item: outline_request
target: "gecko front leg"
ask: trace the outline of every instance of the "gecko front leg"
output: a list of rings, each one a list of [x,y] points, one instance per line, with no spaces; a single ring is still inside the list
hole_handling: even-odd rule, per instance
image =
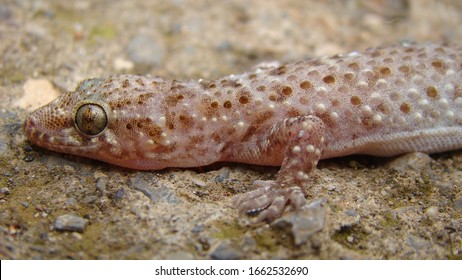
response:
[[[283,148],[284,152],[284,156],[280,170],[275,181],[266,181],[258,180],[254,182],[255,190],[244,194],[238,195],[234,200],[234,205],[239,208],[241,212],[250,214],[258,212],[257,222],[262,221],[270,222],[282,215],[286,205],[296,210],[306,204],[306,200],[301,187],[309,181],[309,174],[319,161],[324,145],[325,126],[320,118],[313,116],[302,116],[288,118],[273,125],[267,134],[255,144],[259,156],[264,157],[271,157],[272,153],[279,151]],[[248,149],[253,148],[249,145]]]

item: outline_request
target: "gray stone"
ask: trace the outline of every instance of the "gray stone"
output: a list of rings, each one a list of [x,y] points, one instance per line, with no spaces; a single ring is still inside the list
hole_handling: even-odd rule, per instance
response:
[[[118,189],[115,194],[115,200],[118,201],[122,200],[124,198],[125,194],[125,192],[123,188],[119,189]]]
[[[220,170],[220,174],[215,177],[214,180],[216,182],[222,182],[227,179],[229,178],[230,171],[229,168],[223,168],[221,169]]]
[[[436,218],[438,216],[439,212],[437,207],[436,206],[432,206],[428,208],[425,211],[426,216],[430,218]]]
[[[290,212],[285,214],[280,218],[274,221],[271,225],[271,227],[286,230],[290,229],[291,234],[292,233],[296,245],[299,245],[303,243],[311,236],[322,229],[324,224],[325,218],[325,209],[324,205],[327,199],[321,198],[315,200],[308,204],[303,206],[299,210]]]
[[[159,187],[156,182],[148,179],[144,173],[139,173],[134,177],[130,178],[131,183],[134,189],[140,191],[149,198],[152,202],[166,202],[172,204],[177,204],[181,201],[179,199],[170,189],[163,185]]]
[[[458,198],[460,199],[455,200],[453,204],[454,209],[458,211],[462,210],[462,198]]]
[[[0,189],[0,194],[4,194],[9,195],[11,193],[9,189],[6,187],[4,187]]]
[[[87,222],[87,220],[80,217],[69,214],[58,216],[54,224],[54,228],[59,231],[66,231],[75,232],[73,231],[80,232],[84,232]]]
[[[425,169],[429,167],[431,161],[432,161],[431,157],[427,154],[418,152],[406,154],[395,159],[387,165],[389,168],[399,172],[414,171],[420,171]]]
[[[225,240],[220,243],[211,254],[211,258],[218,260],[234,260],[241,259],[242,257],[241,252],[237,250],[238,249],[232,247],[230,242]]]
[[[96,187],[97,191],[101,192],[102,193],[103,193],[106,187],[108,180],[106,177],[99,177],[96,182]]]

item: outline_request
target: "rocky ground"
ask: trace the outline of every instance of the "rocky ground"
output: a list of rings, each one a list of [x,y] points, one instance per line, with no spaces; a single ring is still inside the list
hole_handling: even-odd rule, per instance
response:
[[[148,73],[178,79],[214,78],[244,71],[261,62],[276,61],[286,62],[404,41],[431,41],[458,44],[462,43],[462,6],[458,0],[331,1],[255,0],[214,1],[210,0],[134,1],[34,1],[4,0],[0,6],[0,98],[0,259],[460,259],[462,248],[462,150],[428,156],[416,153],[395,158],[380,158],[357,156],[322,161],[314,173],[309,199],[324,198],[325,223],[322,230],[309,236],[303,234],[293,216],[272,225],[247,225],[248,217],[241,217],[230,205],[232,195],[249,190],[254,180],[275,178],[277,168],[222,163],[200,168],[142,172],[123,169],[95,161],[58,154],[31,146],[25,138],[21,126],[27,113],[65,91],[74,89],[80,80],[92,77],[102,77],[117,73]]]

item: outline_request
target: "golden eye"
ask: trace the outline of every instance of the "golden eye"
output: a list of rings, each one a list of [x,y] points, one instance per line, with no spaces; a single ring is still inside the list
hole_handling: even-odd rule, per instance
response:
[[[86,103],[79,107],[74,115],[74,124],[78,131],[87,136],[95,136],[99,134],[106,128],[108,120],[107,115],[103,107],[97,104],[93,103]]]

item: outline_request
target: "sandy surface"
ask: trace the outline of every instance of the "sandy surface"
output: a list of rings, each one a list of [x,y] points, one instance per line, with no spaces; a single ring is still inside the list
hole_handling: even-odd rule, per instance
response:
[[[28,112],[62,92],[74,89],[80,80],[93,77],[102,77],[117,73],[148,73],[178,79],[213,78],[244,71],[261,62],[276,61],[286,62],[404,41],[462,43],[462,6],[458,0],[331,1],[247,0],[218,1],[204,0],[141,1],[21,1],[5,0],[0,7],[0,97],[0,259],[11,259],[324,259],[452,259],[462,257],[462,151],[456,151],[428,156],[419,154],[386,159],[358,156],[323,161],[314,173],[309,198],[326,198],[326,216],[324,228],[300,244],[295,244],[293,229],[268,225],[246,226],[247,217],[241,217],[230,205],[231,196],[249,190],[254,180],[274,178],[278,169],[237,164],[218,164],[208,167],[183,170],[175,169],[153,172],[130,171],[94,161],[59,154],[33,147],[26,141],[21,126]],[[70,230],[59,231],[64,220],[71,218]]]

